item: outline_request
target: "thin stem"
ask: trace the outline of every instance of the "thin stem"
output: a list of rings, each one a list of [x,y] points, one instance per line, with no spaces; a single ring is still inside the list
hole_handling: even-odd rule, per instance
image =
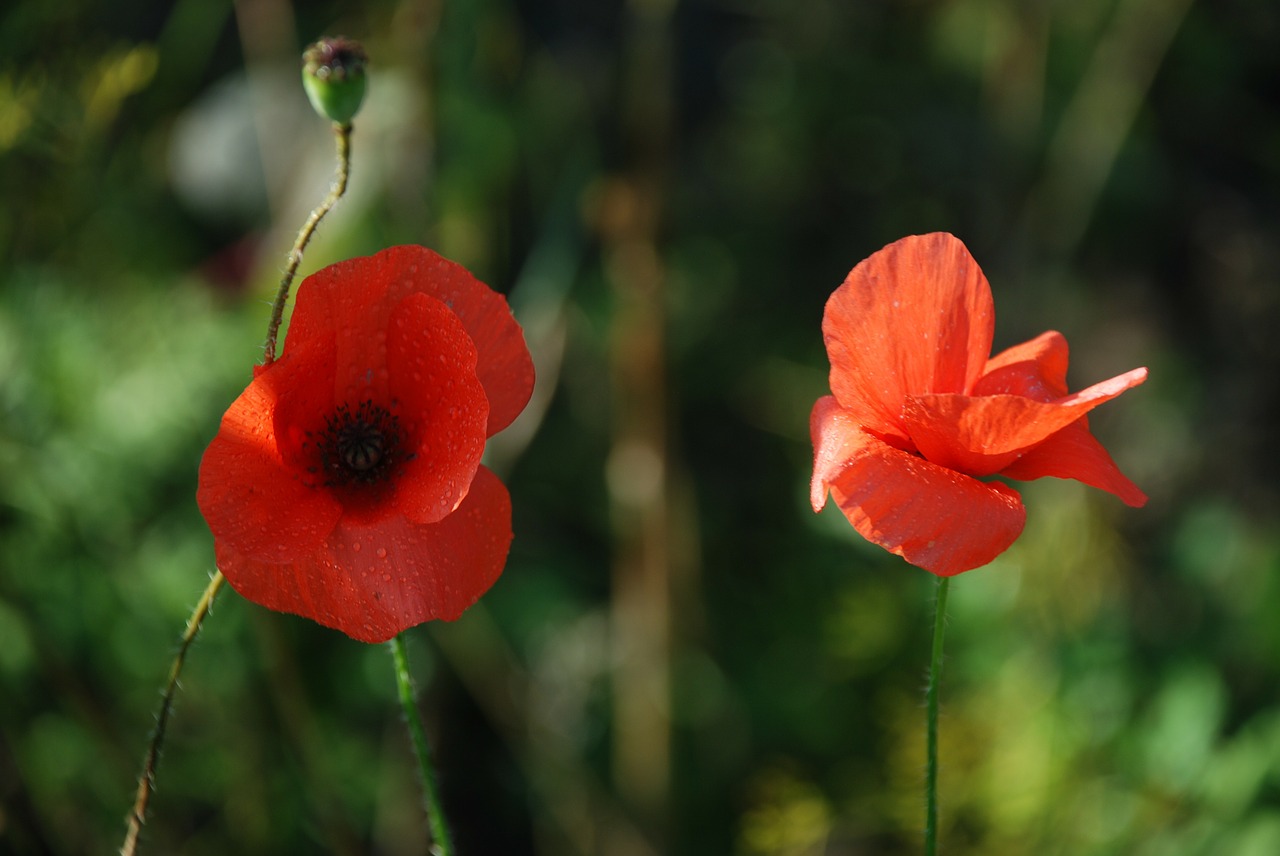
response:
[[[150,798],[153,791],[157,766],[181,672],[189,649],[197,636],[204,618],[208,615],[213,602],[225,579],[220,571],[215,573],[191,614],[170,671],[167,684],[163,693],[155,728],[145,756],[134,805],[128,819],[127,835],[120,849],[120,856],[134,856]]]
[[[318,207],[314,209],[300,230],[288,255],[285,271],[282,276],[272,310],[265,347],[265,364],[270,365],[275,359],[278,333],[293,280],[302,261],[303,252],[321,221],[336,204],[345,192],[349,177],[352,125],[333,125],[337,149],[337,170],[334,182],[327,196]]]
[[[942,668],[946,609],[950,578],[938,576],[937,580],[935,614],[931,661],[926,695],[927,717],[926,801],[925,856],[935,856],[937,848],[937,824],[938,732],[939,686]]]
[[[430,751],[421,718],[414,697],[414,691],[409,670],[405,643],[402,635],[397,635],[390,642],[395,669],[399,697],[418,760],[423,786],[424,805],[433,842],[430,852],[436,856],[452,856],[453,850],[447,825],[439,798],[430,756]]]

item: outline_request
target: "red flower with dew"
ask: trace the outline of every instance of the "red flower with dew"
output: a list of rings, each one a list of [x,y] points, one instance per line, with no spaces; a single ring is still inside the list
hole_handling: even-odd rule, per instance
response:
[[[829,494],[862,537],[939,576],[949,576],[984,565],[1009,547],[1023,530],[1026,512],[1017,492],[991,476],[1028,480],[1049,476],[1074,479],[1112,493],[1131,506],[1142,506],[1147,498],[1120,470],[1088,429],[1087,412],[1146,380],[1147,369],[1139,368],[1070,395],[1066,386],[1068,347],[1062,334],[1051,331],[990,358],[995,311],[988,282],[964,245],[951,234],[939,233],[900,239],[858,264],[827,301],[823,323],[832,394],[818,399],[809,422],[815,453],[810,502],[820,511]]]
[[[284,350],[278,361],[256,369],[253,381],[228,410],[201,464],[197,501],[214,536],[217,565],[231,585],[245,597],[270,609],[303,615],[364,642],[381,642],[427,619],[455,620],[494,583],[504,567],[512,535],[510,497],[499,479],[480,463],[486,439],[510,424],[530,398],[535,373],[523,336],[504,299],[459,266],[420,246],[401,246],[324,268],[301,283]]]

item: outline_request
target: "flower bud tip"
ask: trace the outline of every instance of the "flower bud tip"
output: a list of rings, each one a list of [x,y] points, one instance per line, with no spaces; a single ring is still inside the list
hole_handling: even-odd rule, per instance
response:
[[[303,55],[303,84],[309,99],[318,114],[342,126],[348,126],[361,106],[366,90],[366,68],[368,57],[361,43],[342,37],[322,38],[307,48]]]

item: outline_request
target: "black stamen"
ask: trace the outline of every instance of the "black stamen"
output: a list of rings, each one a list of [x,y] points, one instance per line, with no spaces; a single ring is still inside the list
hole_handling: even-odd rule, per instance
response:
[[[354,412],[344,403],[326,421],[326,426],[320,434],[316,443],[322,469],[327,477],[326,485],[371,484],[381,481],[390,474],[399,457],[402,434],[398,416],[366,399]]]

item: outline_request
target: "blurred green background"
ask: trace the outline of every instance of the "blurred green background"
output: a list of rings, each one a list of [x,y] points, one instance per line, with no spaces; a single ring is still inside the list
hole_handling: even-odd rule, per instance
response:
[[[1280,529],[1277,518],[1280,327],[1280,7],[1269,0],[885,0],[369,0],[365,2],[8,0],[0,14],[0,675],[0,853],[101,854],[118,847],[161,686],[184,621],[212,571],[212,542],[193,501],[199,456],[259,357],[270,297],[294,233],[332,177],[332,137],[297,85],[300,49],[324,33],[362,38],[373,59],[370,100],[356,122],[351,191],[311,245],[303,272],[396,243],[425,242],[510,296],[540,368],[535,403],[489,452],[514,495],[516,540],[505,576],[461,621],[407,634],[460,853],[788,856],[919,853],[922,821],[923,689],[934,578],[859,540],[838,512],[808,509],[808,410],[827,382],[819,324],[825,298],[857,261],[901,235],[946,229],[964,239],[991,279],[998,309],[997,350],[1055,327],[1073,344],[1073,388],[1148,364],[1152,380],[1092,416],[1093,429],[1152,500],[1142,511],[1064,481],[1022,484],[1030,518],[1023,538],[994,564],[955,580],[942,696],[942,838],[944,854],[1280,854]],[[144,854],[416,854],[425,851],[419,792],[386,652],[224,592],[188,662],[144,839]]]

